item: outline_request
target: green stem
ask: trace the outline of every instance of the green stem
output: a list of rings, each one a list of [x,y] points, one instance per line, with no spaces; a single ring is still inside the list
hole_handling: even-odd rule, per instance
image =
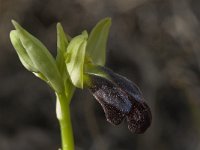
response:
[[[71,96],[67,97],[66,96],[65,94],[57,94],[57,104],[56,109],[57,117],[59,121],[61,130],[62,146],[62,150],[74,150],[74,142],[73,131],[70,116],[70,107],[69,103],[70,103]]]

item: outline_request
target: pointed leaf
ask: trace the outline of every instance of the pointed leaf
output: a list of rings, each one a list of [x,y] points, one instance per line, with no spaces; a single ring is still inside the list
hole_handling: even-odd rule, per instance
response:
[[[61,76],[57,67],[55,60],[48,50],[47,49],[38,39],[33,36],[20,26],[17,22],[13,21],[12,22],[19,34],[18,35],[22,44],[26,51],[29,57],[33,63],[34,65],[48,80],[49,81],[56,92],[61,92],[63,89],[63,84],[61,78]]]
[[[57,55],[56,60],[58,68],[60,72],[63,77],[66,76],[66,71],[65,60],[64,56],[67,49],[67,47],[69,43],[64,31],[61,24],[59,22],[57,25]]]
[[[104,66],[106,61],[106,47],[108,36],[109,31],[111,24],[111,20],[110,18],[106,18],[104,19],[97,23],[98,24],[94,27],[89,36],[88,41],[86,53],[90,56],[94,64],[99,65]]]
[[[14,30],[13,29],[10,33],[10,37],[12,44],[16,51],[21,62],[26,69],[32,72],[38,72],[38,71],[33,64],[28,55],[21,42],[18,36],[18,31]]]
[[[82,33],[84,34],[77,36],[71,40],[67,49],[66,59],[65,63],[66,62],[67,69],[70,76],[70,78],[75,87],[83,88],[83,68],[85,56],[85,53],[87,41],[87,33],[85,32]]]

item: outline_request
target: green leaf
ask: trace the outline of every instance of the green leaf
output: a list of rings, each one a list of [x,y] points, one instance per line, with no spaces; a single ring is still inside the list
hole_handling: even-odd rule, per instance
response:
[[[67,49],[67,47],[69,43],[64,31],[61,24],[59,22],[57,25],[57,55],[56,60],[58,68],[63,78],[64,77],[66,76],[66,71],[65,60],[64,56]]]
[[[106,18],[98,22],[96,26],[94,27],[89,36],[88,41],[86,52],[86,54],[90,56],[94,64],[104,66],[106,61],[106,47],[108,36],[109,31],[111,24],[111,20],[110,18]]]
[[[71,40],[67,49],[67,52],[65,56],[66,64],[68,73],[69,73],[71,81],[72,81],[73,85],[79,88],[83,88],[83,69],[85,56],[85,52],[87,43],[87,32],[83,32],[81,35],[77,36]]]
[[[33,64],[28,55],[21,42],[18,36],[18,31],[14,30],[13,29],[10,33],[10,36],[11,42],[14,48],[15,48],[19,58],[24,67],[28,70],[32,72],[38,72],[38,71]]]
[[[69,44],[68,40],[72,40],[71,39],[68,35],[66,35],[61,24],[59,22],[57,25],[57,58],[56,56],[57,65],[62,76],[65,89],[65,93],[69,99],[71,99],[70,97],[72,96],[73,92],[75,89],[75,88],[71,81],[68,73],[66,69],[65,60],[65,53],[67,52],[67,48]]]
[[[20,26],[17,22],[13,21],[12,20],[13,24],[18,32],[18,36],[21,42],[29,57],[33,64],[40,73],[45,76],[52,86],[57,93],[61,92],[64,90],[62,81],[61,76],[57,67],[55,59],[53,57],[47,49],[38,39],[33,36]]]

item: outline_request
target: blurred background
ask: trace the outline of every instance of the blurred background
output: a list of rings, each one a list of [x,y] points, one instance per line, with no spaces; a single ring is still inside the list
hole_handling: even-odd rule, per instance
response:
[[[193,150],[200,150],[200,31],[200,0],[114,0],[110,1],[106,0],[6,0],[0,0],[0,150],[57,150],[60,146],[60,134],[58,122],[55,113],[55,95],[49,87],[22,66],[9,40],[9,33],[13,28],[11,23],[11,19],[15,19],[26,29],[41,40],[51,51],[55,57],[56,51],[56,23],[61,22],[66,32],[73,36],[80,34],[82,30],[87,29],[89,32],[93,26],[101,19],[107,16],[111,17],[113,22],[110,33],[107,50],[107,66],[116,72],[127,77],[139,85],[152,111],[153,117],[153,121],[151,126],[143,135],[135,135],[130,133],[125,122],[118,126],[114,127],[106,121],[102,108],[90,94],[87,90],[82,91],[77,90],[71,104],[71,108],[72,120],[74,131],[76,150]]]

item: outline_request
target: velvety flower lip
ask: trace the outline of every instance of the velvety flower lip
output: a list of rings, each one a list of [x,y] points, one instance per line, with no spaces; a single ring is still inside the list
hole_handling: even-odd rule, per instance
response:
[[[89,89],[93,95],[101,105],[103,108],[107,121],[114,125],[117,125],[121,123],[124,119],[124,117],[127,121],[129,130],[134,133],[138,133],[139,134],[145,132],[148,127],[150,126],[152,118],[151,112],[149,107],[144,100],[143,96],[141,92],[138,87],[134,83],[122,76],[115,73],[109,69],[104,67],[99,67],[98,65],[98,69],[100,69],[107,74],[109,78],[107,78],[95,75],[90,75],[91,81],[92,83]]]

